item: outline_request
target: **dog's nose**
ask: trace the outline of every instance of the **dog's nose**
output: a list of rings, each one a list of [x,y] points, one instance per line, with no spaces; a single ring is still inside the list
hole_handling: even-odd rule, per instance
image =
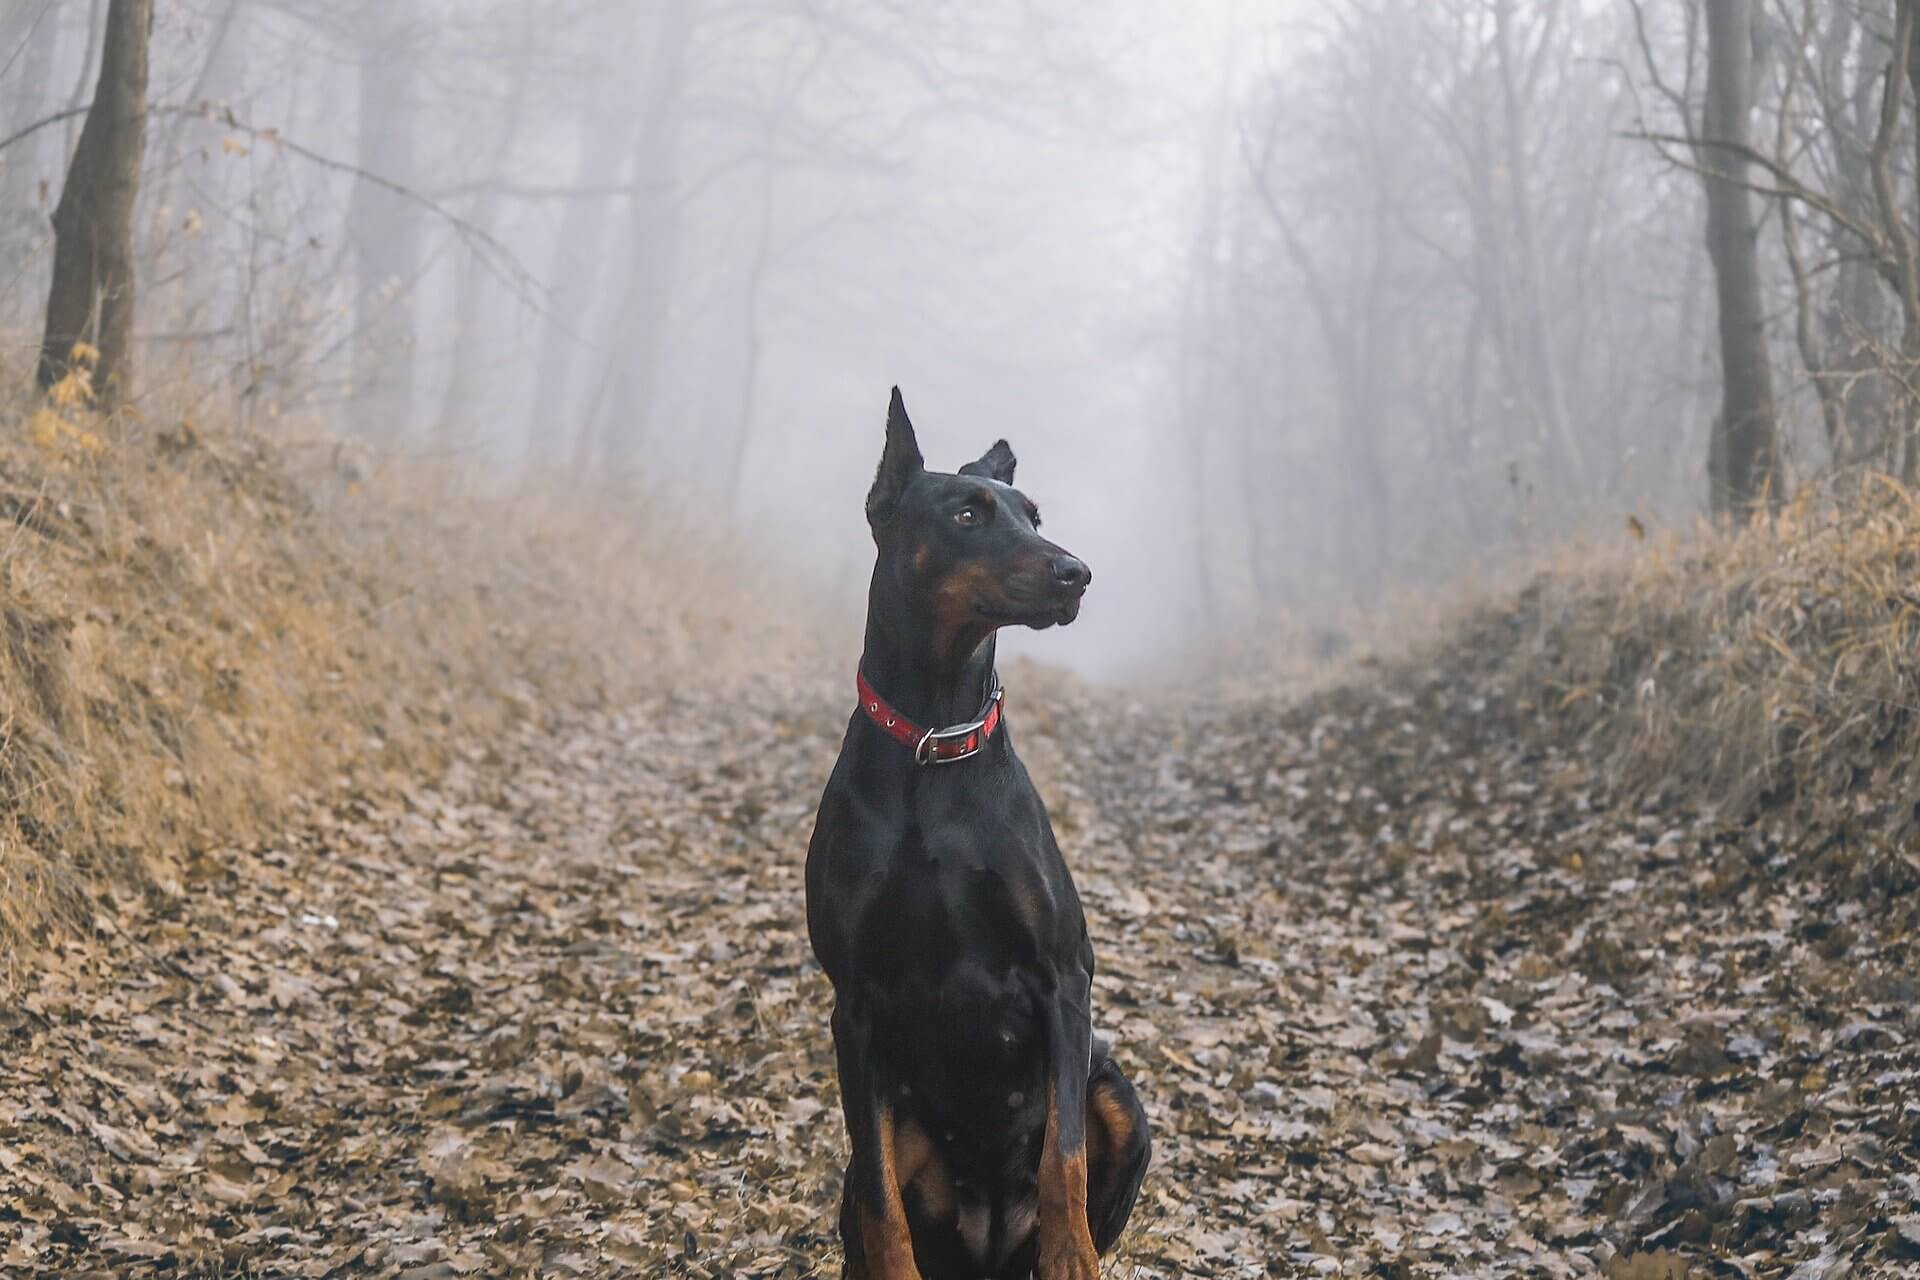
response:
[[[1064,587],[1075,590],[1084,590],[1091,582],[1091,571],[1085,563],[1071,555],[1060,555],[1052,561],[1051,568],[1055,581]]]

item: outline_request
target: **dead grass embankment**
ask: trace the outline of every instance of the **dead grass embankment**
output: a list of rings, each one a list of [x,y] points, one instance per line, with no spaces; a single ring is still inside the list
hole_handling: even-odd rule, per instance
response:
[[[1405,708],[1410,730],[1447,737],[1495,735],[1579,760],[1599,802],[1642,812],[1709,816],[1728,832],[1755,836],[1849,894],[1920,890],[1920,497],[1883,476],[1867,475],[1804,493],[1778,515],[1736,531],[1703,528],[1557,548],[1528,572],[1500,572],[1474,591],[1404,593],[1379,609],[1317,619],[1284,619],[1235,635],[1193,691],[1209,703],[1283,706],[1372,699]],[[1438,680],[1463,695],[1475,723],[1415,723],[1416,691]]]
[[[764,637],[740,636],[730,601],[759,589],[778,593],[715,546],[613,498],[525,486],[491,498],[457,495],[444,473],[319,442],[304,445],[206,428],[149,406],[143,420],[112,430],[51,428],[18,380],[0,388],[0,984],[15,976],[18,959],[58,930],[113,928],[114,900],[176,885],[274,825],[299,798],[333,786],[391,785],[429,776],[456,750],[547,707],[625,697],[693,662],[713,663],[716,636],[790,652]],[[766,610],[770,623],[790,624],[792,611]]]
[[[1729,825],[1771,828],[1800,860],[1809,855],[1853,888],[1905,893],[1920,883],[1920,498],[1879,477],[1868,477],[1840,500],[1809,492],[1776,517],[1737,532],[1647,540],[1625,559],[1542,574],[1504,603],[1475,610],[1445,644],[1442,661],[1493,681],[1519,731],[1576,743],[1617,804],[1708,812]]]

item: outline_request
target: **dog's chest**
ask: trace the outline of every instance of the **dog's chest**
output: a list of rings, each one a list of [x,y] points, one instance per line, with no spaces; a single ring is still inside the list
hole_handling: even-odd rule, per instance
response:
[[[1046,963],[1062,933],[1062,876],[1047,863],[1047,850],[1008,831],[985,835],[969,831],[927,832],[916,828],[903,832],[882,862],[884,872],[873,885],[859,924],[864,949],[895,967],[921,959],[937,965],[963,953],[994,968]]]

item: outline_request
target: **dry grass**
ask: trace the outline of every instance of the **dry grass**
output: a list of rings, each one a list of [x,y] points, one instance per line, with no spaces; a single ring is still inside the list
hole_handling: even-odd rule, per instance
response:
[[[1292,698],[1324,689],[1440,680],[1487,693],[1481,728],[1576,752],[1610,802],[1714,815],[1730,826],[1780,818],[1782,839],[1884,889],[1920,878],[1920,690],[1920,497],[1883,476],[1866,474],[1804,492],[1779,515],[1736,532],[1698,528],[1561,547],[1522,571],[1501,571],[1477,589],[1405,593],[1375,612],[1277,621],[1241,633],[1223,647],[1201,692],[1214,700]]]
[[[723,666],[725,652],[795,653],[794,608],[761,610],[763,634],[741,632],[732,604],[741,592],[780,596],[777,586],[741,569],[725,547],[606,497],[525,489],[481,499],[398,461],[377,462],[322,441],[300,446],[196,427],[153,405],[142,421],[110,430],[69,409],[66,416],[107,443],[48,428],[18,377],[0,388],[0,985],[51,931],[112,927],[114,896],[170,889],[275,823],[292,803],[321,789],[431,775],[454,749],[550,706],[625,697],[694,663]],[[733,585],[724,601],[703,586],[717,579]]]
[[[1577,735],[1616,792],[1627,799],[1676,801],[1737,822],[1782,809],[1876,837],[1912,842],[1920,733],[1920,498],[1881,477],[1869,477],[1841,499],[1809,490],[1777,518],[1740,531],[1651,541],[1631,556],[1541,575],[1507,607],[1481,610],[1452,644],[1465,660],[1484,662],[1505,676],[1545,733]]]

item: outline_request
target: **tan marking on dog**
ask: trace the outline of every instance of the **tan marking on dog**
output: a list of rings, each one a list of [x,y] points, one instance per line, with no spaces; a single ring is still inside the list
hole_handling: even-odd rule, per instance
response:
[[[947,575],[934,589],[932,613],[936,626],[935,639],[936,649],[945,659],[957,661],[969,654],[991,633],[994,625],[980,616],[973,603],[977,597],[996,598],[997,579],[986,564],[969,563]]]
[[[914,1120],[906,1119],[897,1124],[897,1176],[902,1193],[909,1188],[916,1190],[922,1211],[930,1218],[942,1222],[951,1220],[955,1212],[955,1189],[945,1160],[925,1131]]]
[[[1105,1088],[1096,1088],[1089,1100],[1089,1139],[1094,1165],[1109,1166],[1117,1161],[1134,1135],[1133,1111],[1115,1092]]]
[[[943,631],[956,631],[965,626],[981,622],[974,603],[976,597],[992,595],[997,584],[994,576],[985,564],[974,562],[962,565],[942,579],[935,591],[935,615]]]
[[[863,1204],[859,1211],[862,1242],[868,1280],[923,1280],[914,1258],[911,1236],[898,1178],[897,1135],[894,1114],[890,1103],[882,1101],[877,1104],[877,1129],[884,1201],[881,1213],[876,1215]]]
[[[1039,1246],[1036,1274],[1039,1280],[1099,1280],[1098,1256],[1092,1241],[1087,1206],[1087,1155],[1085,1149],[1063,1151],[1059,1134],[1059,1111],[1057,1097],[1050,1088],[1045,1135],[1038,1174],[1039,1216],[1037,1227]]]

